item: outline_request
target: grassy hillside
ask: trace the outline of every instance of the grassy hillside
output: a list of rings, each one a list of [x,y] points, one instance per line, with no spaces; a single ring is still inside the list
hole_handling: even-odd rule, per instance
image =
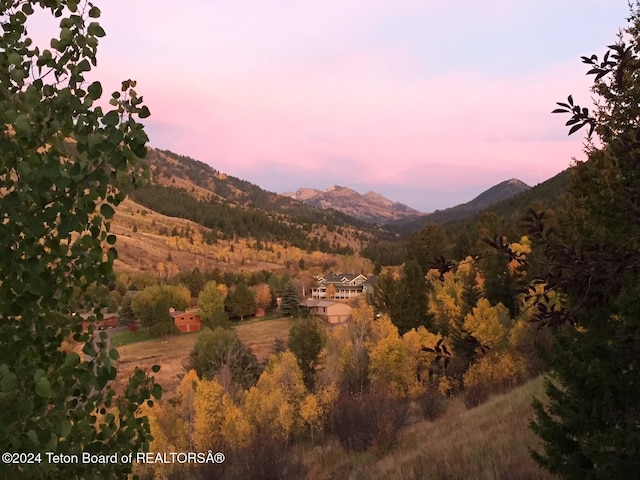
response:
[[[368,241],[385,234],[383,230],[336,211],[314,208],[296,200],[267,191],[249,182],[219,172],[205,163],[167,151],[150,149],[146,159],[150,167],[151,179],[149,184],[130,193],[132,199],[152,210],[173,217],[187,218],[211,230],[206,240],[213,241],[220,239],[245,238],[260,241],[272,241],[306,250],[345,254],[360,250]],[[338,236],[326,235],[337,231]]]
[[[381,455],[347,452],[336,443],[307,452],[306,461],[310,468],[308,478],[320,479],[349,478],[356,480],[461,480],[476,479],[497,480],[551,479],[555,478],[538,467],[529,457],[529,448],[536,448],[537,440],[527,425],[532,415],[531,396],[543,397],[543,378],[538,378],[506,394],[497,396],[475,409],[467,410],[459,399],[454,401],[445,415],[434,422],[422,421],[409,426],[401,433],[398,443],[391,451]]]
[[[311,251],[293,246],[286,246],[276,241],[257,241],[245,238],[218,239],[214,242],[206,241],[212,230],[190,220],[161,214],[135,202],[129,198],[119,206],[113,219],[111,229],[117,236],[118,258],[115,265],[117,271],[149,272],[166,279],[180,272],[190,271],[197,268],[203,271],[218,269],[222,271],[249,272],[262,270],[288,272],[293,275],[299,272],[301,259],[308,274],[322,273],[327,268],[340,269],[343,263],[350,261],[352,269],[369,271],[369,261],[316,251]],[[337,231],[330,232],[317,224],[311,232],[328,242],[349,243],[349,238]]]

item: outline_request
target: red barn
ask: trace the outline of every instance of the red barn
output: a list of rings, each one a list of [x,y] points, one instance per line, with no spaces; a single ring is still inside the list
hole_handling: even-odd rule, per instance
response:
[[[170,314],[173,319],[175,324],[181,332],[185,333],[190,332],[198,332],[201,328],[202,322],[198,314],[198,309],[186,311],[174,311],[170,313]]]

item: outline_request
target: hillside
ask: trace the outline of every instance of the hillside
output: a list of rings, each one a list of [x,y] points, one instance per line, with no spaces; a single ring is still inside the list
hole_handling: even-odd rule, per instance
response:
[[[491,206],[464,218],[450,221],[444,225],[452,239],[461,231],[479,223],[482,216],[487,213],[493,213],[497,215],[503,225],[515,235],[528,211],[532,207],[538,210],[550,208],[555,210],[561,208],[566,197],[569,184],[569,177],[571,173],[571,167],[561,172],[555,176],[531,188],[513,196],[500,201]]]
[[[119,206],[111,228],[118,237],[117,247],[119,254],[115,267],[120,271],[142,271],[168,278],[179,272],[194,270],[251,271],[268,270],[298,274],[298,270],[306,269],[310,276],[349,262],[354,263],[347,270],[369,270],[368,261],[347,254],[358,253],[370,240],[383,237],[386,232],[334,211],[325,211],[264,190],[253,184],[221,173],[201,162],[169,152],[150,148],[147,158],[151,179],[145,186],[130,191],[128,199]]]
[[[483,405],[470,410],[453,400],[446,415],[433,422],[421,421],[407,427],[400,433],[397,445],[390,451],[373,457],[370,452],[358,453],[347,452],[335,443],[308,452],[307,461],[310,468],[308,478],[326,479],[341,478],[352,478],[376,480],[402,480],[406,479],[435,480],[446,479],[455,480],[478,479],[536,479],[543,480],[555,478],[536,464],[531,458],[528,449],[538,446],[538,440],[530,429],[528,423],[533,416],[532,397],[543,398],[543,378],[538,378],[505,394],[496,396]]]
[[[281,194],[290,197],[309,205],[323,209],[333,209],[365,222],[377,224],[385,224],[402,219],[413,218],[424,214],[404,204],[390,200],[378,193],[370,191],[363,195],[349,188],[336,185],[332,185],[324,191],[310,188],[301,188],[294,192],[288,192]]]
[[[488,209],[497,203],[516,196],[531,189],[531,187],[517,179],[514,178],[509,180],[502,182],[488,189],[470,201],[459,205],[442,210],[438,210],[423,217],[408,219],[404,221],[398,221],[389,226],[394,232],[403,233],[409,233],[418,230],[428,223],[446,224],[447,223],[462,220],[484,210]]]
[[[147,157],[152,179],[147,185],[130,193],[132,200],[156,212],[172,217],[188,219],[206,228],[205,241],[211,243],[221,240],[241,238],[259,242],[274,242],[304,250],[340,254],[349,254],[361,250],[368,240],[385,234],[380,229],[333,210],[322,210],[292,199],[269,192],[249,182],[221,173],[202,162],[166,151],[150,149]]]

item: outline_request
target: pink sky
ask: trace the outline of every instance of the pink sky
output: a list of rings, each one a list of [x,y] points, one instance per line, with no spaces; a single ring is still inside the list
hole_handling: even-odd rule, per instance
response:
[[[123,79],[134,78],[153,115],[146,122],[151,145],[200,159],[219,170],[278,193],[303,187],[325,188],[334,183],[363,192],[372,190],[426,212],[464,202],[495,184],[514,177],[534,186],[569,166],[573,157],[582,157],[582,137],[567,138],[564,118],[549,112],[571,92],[576,100],[590,106],[589,82],[579,56],[603,53],[628,15],[627,0],[582,0],[496,1],[330,0],[312,3],[288,0],[257,1],[149,0],[95,2],[103,11],[102,23],[107,33],[100,46],[98,75],[109,92]]]

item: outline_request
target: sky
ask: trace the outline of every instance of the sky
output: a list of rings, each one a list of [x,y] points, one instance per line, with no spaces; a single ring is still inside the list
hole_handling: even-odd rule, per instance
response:
[[[152,114],[145,122],[151,145],[200,160],[220,171],[249,181],[277,194],[305,187],[324,189],[335,183],[363,193],[372,190],[424,212],[464,203],[499,182],[515,177],[533,186],[549,178],[583,157],[583,134],[568,136],[564,116],[549,113],[570,94],[584,106],[593,105],[589,78],[579,56],[602,55],[630,14],[627,0],[327,0],[311,2],[300,0],[93,0],[102,11],[100,22],[108,34],[100,42],[96,74],[107,93],[118,88],[120,81],[132,77]]]

